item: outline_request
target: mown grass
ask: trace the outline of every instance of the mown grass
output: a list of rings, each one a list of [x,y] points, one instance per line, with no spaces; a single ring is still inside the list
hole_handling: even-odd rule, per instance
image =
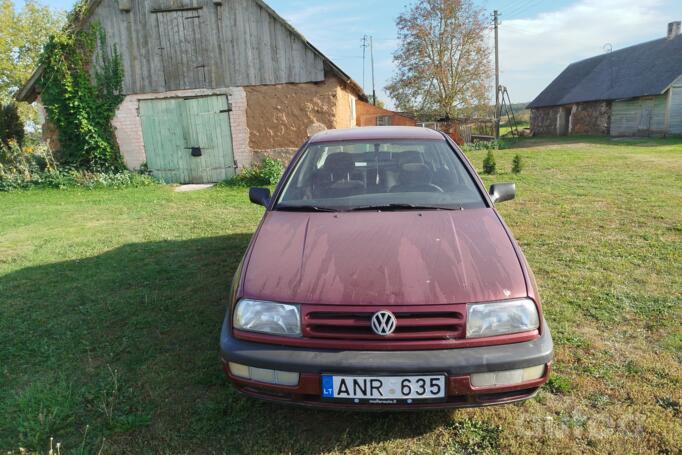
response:
[[[559,141],[536,139],[519,142],[513,149],[496,152],[498,171],[509,170],[514,154],[521,154],[526,168],[521,175],[503,174],[485,177],[486,182],[516,180],[519,199],[499,206],[536,274],[557,347],[553,380],[536,398],[523,404],[495,408],[412,414],[358,414],[309,411],[261,403],[240,396],[226,383],[218,362],[218,338],[230,278],[262,213],[248,202],[245,188],[218,188],[196,193],[176,193],[164,186],[115,190],[36,190],[0,195],[0,452],[25,447],[46,452],[51,436],[62,443],[63,453],[161,453],[615,453],[652,452],[677,453],[682,452],[682,330],[682,140],[620,140],[573,138]],[[480,170],[484,152],[473,152],[469,156]]]

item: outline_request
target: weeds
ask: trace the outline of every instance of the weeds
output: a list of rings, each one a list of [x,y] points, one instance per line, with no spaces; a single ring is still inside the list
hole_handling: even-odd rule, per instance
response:
[[[73,425],[75,412],[79,405],[79,401],[74,395],[72,386],[63,376],[55,380],[42,380],[34,382],[21,392],[13,397],[6,406],[11,418],[12,425],[16,428],[20,446],[36,449],[44,445],[52,435],[57,434]]]
[[[553,373],[550,378],[546,386],[552,393],[557,394],[562,394],[564,395],[570,393],[572,389],[572,385],[570,380],[563,376]]]
[[[220,185],[224,186],[272,186],[278,183],[284,172],[284,165],[278,160],[270,158],[264,158],[261,162],[254,166],[245,168],[235,177],[227,180]]]
[[[148,175],[126,171],[120,171],[108,173],[102,172],[90,172],[68,167],[59,166],[50,150],[44,145],[21,147],[15,142],[6,147],[0,144],[0,192],[22,189],[39,188],[45,188],[64,189],[72,187],[77,187],[89,189],[104,188],[142,187],[158,183],[155,179]]]
[[[680,402],[668,396],[664,396],[662,397],[656,397],[656,401],[659,406],[665,409],[669,410],[676,416],[682,417],[682,408]]]
[[[464,152],[468,153],[472,152],[483,151],[494,151],[506,149],[508,145],[505,141],[501,140],[493,140],[491,141],[479,141],[467,144],[462,147]]]

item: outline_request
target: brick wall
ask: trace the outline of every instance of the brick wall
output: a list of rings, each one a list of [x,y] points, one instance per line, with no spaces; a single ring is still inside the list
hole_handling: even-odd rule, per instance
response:
[[[391,117],[391,126],[416,126],[416,120],[392,111],[380,108],[368,103],[362,101],[358,101],[357,106],[357,126],[362,127],[366,127],[377,126],[377,119],[380,117]]]
[[[187,90],[148,94],[139,94],[127,96],[119,107],[112,123],[118,144],[127,167],[132,170],[138,169],[146,162],[146,158],[141,121],[139,115],[139,104],[141,100],[160,99],[177,97],[227,95],[232,105],[232,111],[230,117],[234,155],[239,167],[251,166],[252,160],[252,154],[249,147],[249,132],[246,119],[247,102],[245,91],[241,88],[232,88],[224,90]]]

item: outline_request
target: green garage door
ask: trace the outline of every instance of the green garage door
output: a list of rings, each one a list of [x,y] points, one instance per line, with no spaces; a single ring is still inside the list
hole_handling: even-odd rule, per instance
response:
[[[226,95],[195,98],[178,98],[140,101],[140,115],[148,168],[153,175],[168,183],[213,183],[222,181],[235,175],[235,165],[232,145],[228,101]]]

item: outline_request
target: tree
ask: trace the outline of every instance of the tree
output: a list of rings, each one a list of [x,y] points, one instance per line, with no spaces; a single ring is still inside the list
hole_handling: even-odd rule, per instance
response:
[[[61,29],[64,23],[64,13],[53,11],[50,7],[41,5],[35,0],[27,0],[21,10],[16,11],[13,0],[0,0],[0,102],[7,103],[29,78],[38,65],[38,61],[44,45],[48,41],[49,37]],[[34,111],[25,107],[21,109],[24,118],[33,119],[35,115]]]
[[[475,6],[472,0],[422,0],[397,18],[397,26],[401,46],[394,56],[397,72],[386,90],[395,101],[399,110],[453,117],[461,110],[480,107],[488,104],[491,75],[490,51],[487,40],[483,11]]]
[[[376,104],[374,101],[374,96],[372,95],[368,95],[368,102],[371,104],[375,104],[378,108],[385,109],[385,102],[377,97],[376,102]]]
[[[516,154],[513,159],[512,164],[512,173],[516,174],[520,174],[522,171],[524,166],[523,163],[521,156],[518,154]]]
[[[16,142],[20,147],[23,143],[25,135],[24,125],[20,118],[18,111],[17,104],[13,102],[5,105],[0,105],[0,143],[8,147],[11,141]]]
[[[484,173],[490,175],[495,173],[497,168],[496,165],[496,161],[492,149],[489,149],[485,158],[483,162],[483,169]]]

